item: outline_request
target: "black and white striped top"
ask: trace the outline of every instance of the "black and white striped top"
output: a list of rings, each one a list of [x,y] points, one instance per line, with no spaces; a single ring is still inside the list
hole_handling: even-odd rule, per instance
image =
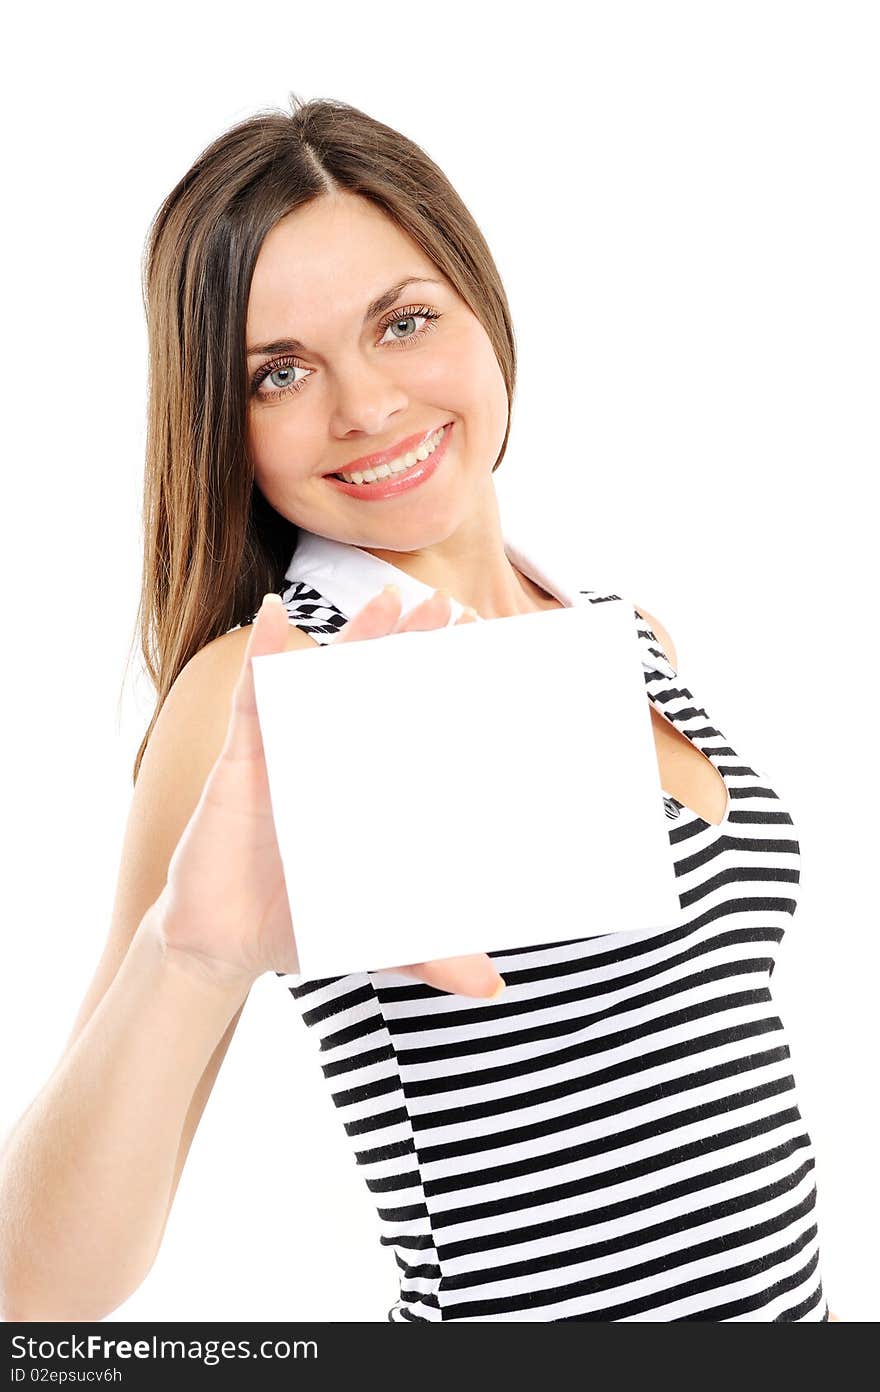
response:
[[[381,1242],[392,1250],[399,1269],[400,1296],[386,1316],[391,1321],[505,1320],[522,1321],[822,1321],[830,1317],[820,1274],[814,1151],[799,1107],[786,1036],[769,988],[776,953],[797,906],[799,847],[791,816],[764,776],[736,752],[673,669],[656,636],[633,607],[648,699],[716,765],[728,788],[728,805],[721,824],[710,824],[664,792],[670,846],[680,889],[681,921],[672,929],[552,940],[540,946],[490,952],[507,988],[494,1003],[440,991],[394,972],[365,972],[317,981],[279,973],[319,1045],[320,1063],[378,1217]],[[401,585],[404,612],[432,590],[362,549],[302,531],[280,592],[292,622],[323,644],[386,582]],[[619,595],[578,588],[505,539],[513,564],[565,603],[620,601]]]

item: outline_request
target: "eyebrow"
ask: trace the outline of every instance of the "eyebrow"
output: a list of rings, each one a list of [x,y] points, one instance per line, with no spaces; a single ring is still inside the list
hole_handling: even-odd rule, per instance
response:
[[[365,313],[363,323],[367,323],[391,306],[403,290],[412,283],[425,283],[442,285],[442,281],[430,277],[410,276],[390,287],[369,304]],[[284,338],[246,349],[249,357],[286,352],[308,354],[309,350],[299,339]]]

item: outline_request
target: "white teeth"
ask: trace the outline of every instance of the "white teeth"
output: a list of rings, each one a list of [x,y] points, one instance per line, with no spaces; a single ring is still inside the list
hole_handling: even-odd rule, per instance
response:
[[[417,449],[397,458],[389,465],[384,465],[362,472],[344,473],[340,475],[346,482],[359,485],[390,477],[412,467],[417,462],[422,462],[428,458],[443,437],[446,427],[442,427]]]

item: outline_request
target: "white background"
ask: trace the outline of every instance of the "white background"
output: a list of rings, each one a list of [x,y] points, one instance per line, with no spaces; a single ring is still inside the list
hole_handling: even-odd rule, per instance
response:
[[[4,159],[2,584],[4,594],[2,973],[0,1130],[11,1126],[51,1072],[98,959],[109,921],[135,753],[151,712],[150,687],[129,651],[138,594],[146,368],[139,262],[149,222],[162,199],[207,143],[235,120],[298,96],[339,98],[398,128],[425,148],[455,183],[487,237],[509,294],[521,356],[513,435],[496,480],[504,517],[544,529],[577,557],[586,585],[621,589],[661,619],[673,636],[683,679],[737,748],[765,770],[795,816],[802,854],[801,899],[771,985],[788,1031],[801,1108],[816,1150],[822,1270],[832,1309],[844,1320],[877,1318],[876,1081],[878,683],[876,502],[870,502],[878,468],[878,7],[869,3],[718,3],[496,4],[248,6],[214,2],[141,8],[46,4],[12,20],[2,94]],[[198,1132],[156,1264],[139,1290],[110,1319],[384,1319],[398,1283],[317,1061],[316,1043],[274,977],[256,983]]]

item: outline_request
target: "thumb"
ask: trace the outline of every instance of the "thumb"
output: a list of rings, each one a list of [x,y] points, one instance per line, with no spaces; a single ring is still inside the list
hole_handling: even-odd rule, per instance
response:
[[[240,673],[232,697],[230,719],[223,753],[227,758],[247,760],[259,757],[263,749],[256,702],[251,661],[252,657],[286,651],[289,623],[287,612],[279,594],[267,593],[263,598],[252,625],[245,650]]]

